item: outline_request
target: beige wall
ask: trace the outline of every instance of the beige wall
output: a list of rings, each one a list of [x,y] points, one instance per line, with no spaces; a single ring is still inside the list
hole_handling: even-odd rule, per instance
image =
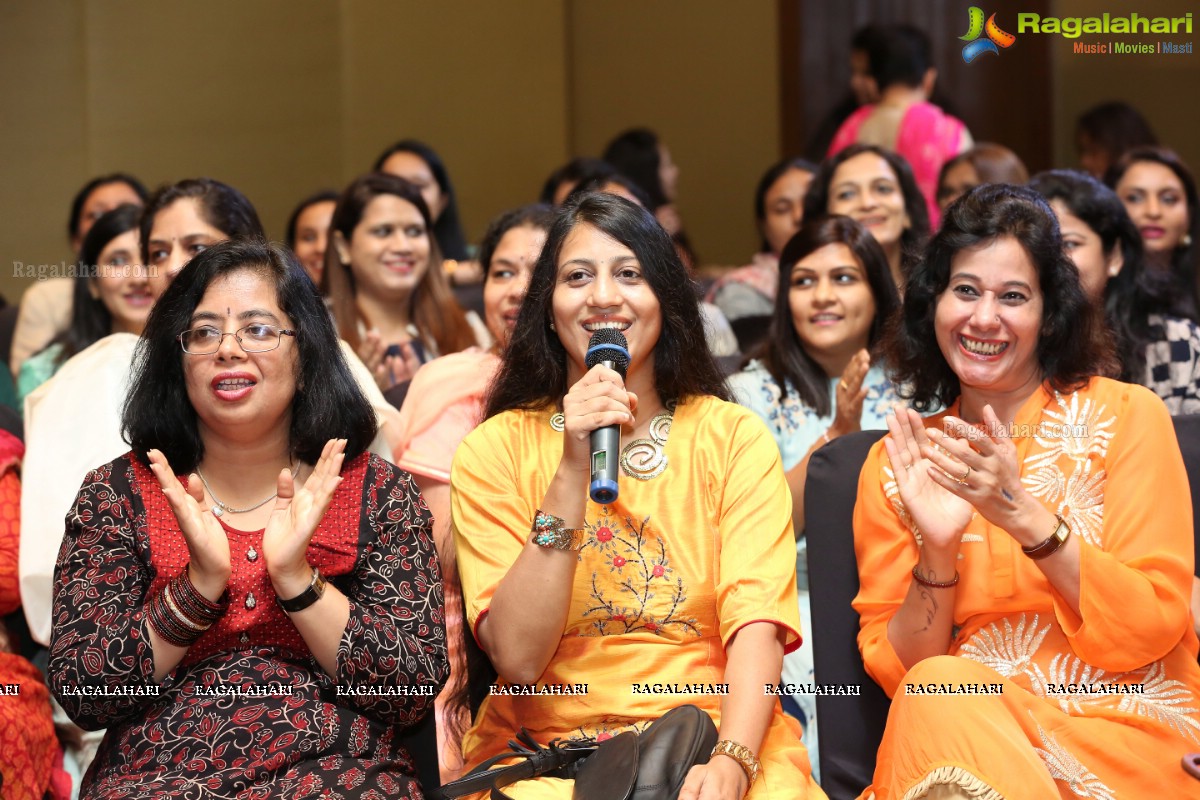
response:
[[[1180,17],[1191,11],[1193,15],[1193,34],[1122,36],[1123,41],[1192,41],[1195,52],[1189,55],[1089,55],[1073,53],[1070,40],[1060,39],[1054,47],[1055,93],[1055,154],[1058,165],[1077,167],[1074,136],[1075,121],[1080,113],[1099,103],[1111,100],[1124,100],[1139,109],[1151,123],[1162,143],[1177,150],[1195,171],[1200,169],[1200,56],[1200,5],[1193,0],[1156,0],[1152,3],[1136,0],[1056,0],[1054,7],[1056,17],[1094,16],[1107,12],[1114,16],[1126,16],[1135,11],[1145,17]],[[1084,35],[1077,40],[1083,42],[1110,41],[1118,36]]]
[[[0,182],[0,250],[5,261],[50,265],[70,258],[64,230],[72,194],[91,176],[120,169],[138,175],[149,187],[185,177],[208,174],[237,186],[254,202],[270,234],[277,238],[295,201],[321,187],[338,188],[369,166],[384,146],[410,135],[434,144],[451,169],[469,239],[477,240],[488,220],[500,211],[534,199],[546,174],[572,154],[598,154],[607,140],[629,125],[658,127],[681,168],[682,213],[700,252],[709,261],[740,264],[755,247],[750,197],[757,174],[778,155],[775,7],[771,1],[736,7],[721,0],[588,2],[581,0],[522,0],[518,3],[481,3],[468,0],[182,0],[169,4],[137,0],[14,0],[0,4],[0,107],[4,181]],[[0,291],[12,301],[29,285],[0,266]]]
[[[753,191],[762,172],[780,157],[779,71],[776,6],[771,2],[729,2],[725,0],[680,0],[649,2],[642,0],[572,1],[570,29],[572,144],[578,154],[599,155],[612,136],[634,125],[654,128],[671,151],[679,170],[679,207],[686,229],[702,261],[711,264],[746,264],[759,245],[753,214]]]

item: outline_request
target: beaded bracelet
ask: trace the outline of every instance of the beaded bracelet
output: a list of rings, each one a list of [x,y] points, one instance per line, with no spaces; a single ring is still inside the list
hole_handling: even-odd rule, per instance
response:
[[[959,581],[959,574],[956,570],[954,577],[951,581],[941,582],[930,579],[922,575],[916,565],[912,570],[913,578],[920,584],[932,588],[951,588],[957,585]]]

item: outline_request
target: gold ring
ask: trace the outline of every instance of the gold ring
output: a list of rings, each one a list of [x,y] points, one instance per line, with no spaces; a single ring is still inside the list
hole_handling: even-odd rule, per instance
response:
[[[907,463],[909,464],[904,465],[906,470],[910,470],[915,466],[911,463]]]
[[[840,389],[841,388],[845,390],[849,390],[849,386],[845,380],[844,379],[839,382]]]
[[[968,465],[964,474],[958,481],[959,484],[964,484],[966,481],[971,471],[971,467]]]

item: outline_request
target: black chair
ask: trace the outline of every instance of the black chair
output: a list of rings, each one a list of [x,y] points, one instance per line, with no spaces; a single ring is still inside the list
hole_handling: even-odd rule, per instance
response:
[[[1175,432],[1183,458],[1189,481],[1193,511],[1193,529],[1196,552],[1198,556],[1195,571],[1196,576],[1200,576],[1200,516],[1196,512],[1200,505],[1200,415],[1173,416]]]
[[[874,429],[841,436],[816,451],[810,458],[804,494],[812,629],[815,681],[819,684],[857,685],[862,693],[858,696],[817,696],[820,784],[831,800],[852,800],[871,782],[891,700],[864,670],[857,644],[859,616],[850,605],[859,588],[852,524],[859,474],[870,447],[887,432]]]

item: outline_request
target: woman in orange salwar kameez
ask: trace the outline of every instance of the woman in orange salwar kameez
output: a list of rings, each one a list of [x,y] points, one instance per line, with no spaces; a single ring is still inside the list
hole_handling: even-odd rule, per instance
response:
[[[889,436],[871,452],[862,472],[854,528],[862,589],[854,602],[863,622],[859,640],[866,668],[894,699],[868,798],[1108,798],[1199,796],[1200,783],[1183,771],[1181,757],[1200,748],[1200,667],[1188,607],[1193,551],[1189,487],[1169,415],[1161,401],[1146,389],[1098,377],[1111,369],[1110,347],[1063,251],[1053,212],[1027,189],[984,185],[956,203],[909,283],[892,353],[898,381],[909,384],[916,407],[942,402],[948,410],[925,420],[905,409],[889,419]]]

